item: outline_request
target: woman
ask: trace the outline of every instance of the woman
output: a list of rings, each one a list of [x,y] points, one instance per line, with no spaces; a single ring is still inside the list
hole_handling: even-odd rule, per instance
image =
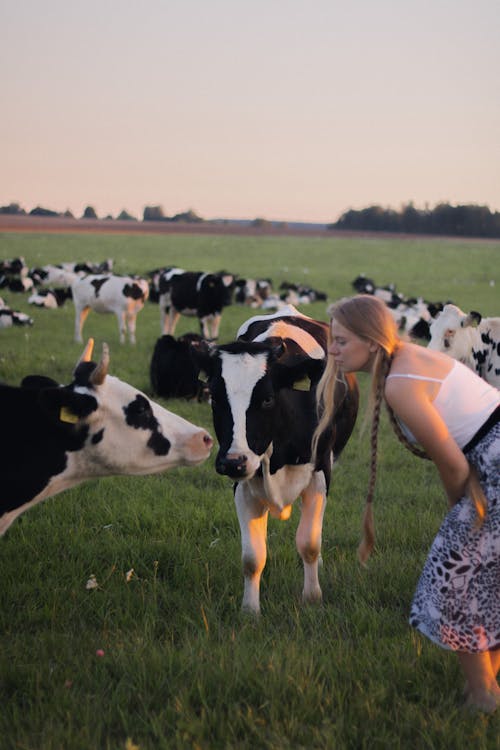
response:
[[[417,587],[411,610],[410,623],[440,646],[456,652],[466,679],[465,695],[467,706],[491,713],[500,705],[500,688],[496,679],[500,668],[500,393],[463,365],[444,354],[400,339],[391,311],[378,299],[368,294],[340,300],[328,309],[331,321],[328,363],[317,390],[320,419],[313,443],[314,447],[336,408],[333,399],[335,379],[342,379],[343,373],[362,371],[372,374],[371,473],[364,518],[364,538],[358,552],[363,564],[374,546],[372,502],[376,475],[377,437],[381,405],[385,401],[392,424],[400,440],[413,452],[434,462],[447,495],[450,508],[432,546]]]

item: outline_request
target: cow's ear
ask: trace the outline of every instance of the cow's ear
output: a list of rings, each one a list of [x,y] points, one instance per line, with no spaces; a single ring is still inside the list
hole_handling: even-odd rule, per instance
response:
[[[267,339],[265,343],[269,350],[271,354],[271,360],[274,361],[282,359],[288,354],[287,347],[285,341],[281,337],[277,336],[272,336]]]
[[[476,311],[470,311],[467,316],[463,319],[461,323],[461,327],[465,327],[470,326],[474,327],[478,326],[481,321],[482,317],[480,313]]]
[[[92,396],[85,394],[76,393],[72,390],[67,388],[47,388],[41,390],[39,394],[39,403],[46,413],[56,422],[70,424],[76,424],[79,420],[84,418],[97,409],[98,404],[96,399]]]

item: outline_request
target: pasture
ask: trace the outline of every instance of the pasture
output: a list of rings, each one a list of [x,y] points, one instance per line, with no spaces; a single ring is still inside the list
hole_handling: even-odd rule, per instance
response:
[[[500,747],[500,714],[486,717],[461,710],[461,680],[456,660],[415,633],[407,623],[411,598],[424,558],[447,507],[434,468],[407,453],[394,437],[384,417],[380,436],[379,471],[375,501],[376,549],[365,570],[355,559],[369,468],[368,431],[362,431],[362,418],[333,475],[323,532],[322,607],[301,606],[302,570],[295,548],[296,508],[287,523],[269,519],[268,559],[261,587],[262,617],[256,622],[240,614],[242,587],[239,532],[230,482],[214,472],[215,448],[204,466],[151,477],[123,477],[94,481],[54,497],[20,517],[0,541],[0,737],[2,750],[167,750],[256,749],[394,750],[443,748],[489,750]],[[189,270],[230,271],[239,274],[305,283],[327,293],[330,301],[352,293],[351,281],[362,272],[380,284],[394,282],[401,293],[446,301],[490,315],[499,315],[499,242],[361,237],[343,238],[243,237],[239,236],[0,233],[0,259],[23,255],[28,265],[113,258],[115,273],[139,273],[174,264]],[[27,304],[27,295],[0,292],[7,304],[34,317],[34,327],[0,330],[0,380],[16,385],[28,373],[46,374],[66,384],[83,347],[73,342],[74,310],[71,300],[58,310],[37,309]],[[119,345],[116,318],[90,312],[82,338],[95,337],[97,353],[105,340],[111,348],[110,372],[150,395],[149,363],[160,328],[159,306],[148,302],[137,318],[137,345]],[[163,405],[213,432],[210,409],[206,403],[159,400]],[[223,311],[219,342],[226,343],[253,311],[234,305]],[[303,313],[326,321],[325,302],[302,307]],[[175,335],[197,330],[196,319],[181,318]],[[360,377],[364,409],[368,382]],[[2,423],[2,440],[8,440],[8,424]],[[92,575],[98,587],[85,588]]]

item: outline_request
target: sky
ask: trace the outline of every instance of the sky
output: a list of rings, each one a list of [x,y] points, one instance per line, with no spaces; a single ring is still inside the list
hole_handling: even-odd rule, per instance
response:
[[[192,209],[205,219],[230,218],[318,222],[335,222],[344,211],[375,205],[397,209],[411,201],[418,208],[432,207],[440,202],[481,204],[500,211],[500,1],[492,0],[238,0],[36,0],[0,1],[0,206],[15,202],[28,211],[37,206],[80,216],[90,204],[100,217],[126,211],[141,219],[145,206],[161,206],[166,217]]]

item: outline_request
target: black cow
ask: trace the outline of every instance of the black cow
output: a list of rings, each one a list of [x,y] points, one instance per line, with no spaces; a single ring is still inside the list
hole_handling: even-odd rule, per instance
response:
[[[206,399],[206,389],[199,379],[199,367],[193,353],[194,349],[208,353],[209,345],[201,336],[195,333],[188,333],[176,339],[168,333],[157,339],[150,364],[150,381],[154,393],[165,398],[185,398],[189,399],[197,397],[199,401]]]
[[[306,317],[290,305],[276,314],[253,317],[239,329],[237,341],[213,349],[208,356],[200,357],[200,365],[207,374],[212,403],[213,421],[219,444],[216,471],[235,480],[235,501],[241,532],[244,582],[243,609],[258,614],[260,610],[259,586],[266,559],[266,535],[268,514],[283,520],[289,519],[295,499],[301,497],[301,517],[296,536],[297,549],[304,563],[304,601],[321,600],[318,570],[321,547],[322,521],[333,461],[341,453],[354,427],[358,407],[358,388],[354,375],[337,385],[338,406],[334,422],[320,441],[315,465],[311,461],[311,439],[317,423],[315,396],[316,385],[325,367],[328,324]]]
[[[151,401],[134,387],[108,374],[109,355],[107,346],[103,344],[103,356],[98,365],[90,361],[93,343],[91,338],[74,371],[74,381],[63,387],[49,377],[29,376],[23,380],[22,388],[0,384],[0,410],[5,428],[5,438],[0,455],[0,473],[2,480],[0,499],[0,536],[4,533],[17,516],[44,499],[92,478],[122,474],[141,475],[157,473],[173,467],[199,464],[209,456],[212,440],[207,432]]]
[[[159,288],[160,292],[159,302],[160,306],[162,333],[173,335],[180,315],[194,316],[198,317],[202,336],[209,341],[217,341],[221,317],[223,308],[231,304],[235,280],[234,275],[225,272],[211,273],[183,271],[179,269],[165,269],[160,278]]]

